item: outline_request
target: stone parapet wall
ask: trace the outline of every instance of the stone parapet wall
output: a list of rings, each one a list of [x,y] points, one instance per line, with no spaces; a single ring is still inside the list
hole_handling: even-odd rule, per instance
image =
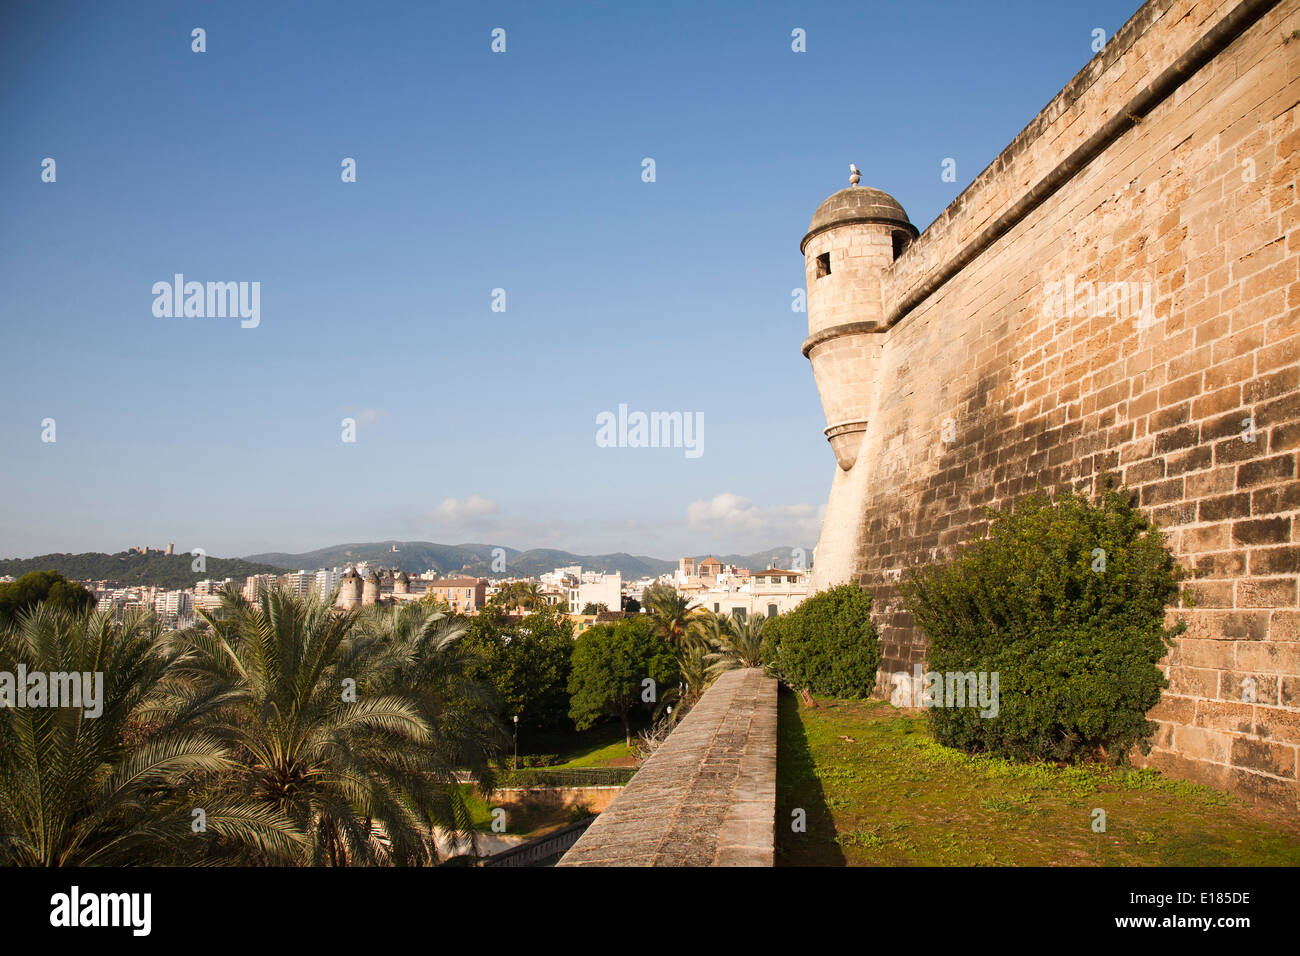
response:
[[[777,682],[756,668],[728,671],[719,678],[621,792],[560,861],[559,866],[773,866],[777,730]]]

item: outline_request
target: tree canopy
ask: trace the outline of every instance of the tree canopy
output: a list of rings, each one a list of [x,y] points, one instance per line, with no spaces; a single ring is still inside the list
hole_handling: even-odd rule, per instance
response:
[[[654,634],[648,621],[641,616],[591,628],[579,636],[573,648],[571,676],[569,680],[570,714],[579,730],[590,727],[602,716],[616,716],[621,719],[627,742],[631,745],[630,715],[639,707],[652,711],[659,694],[678,679],[679,668],[672,650],[663,639]],[[644,683],[647,679],[655,683],[649,686]]]
[[[83,586],[68,579],[56,571],[43,570],[26,573],[13,582],[0,584],[0,622],[12,620],[19,614],[43,603],[51,607],[75,612],[93,609],[96,603],[96,597]]]
[[[506,722],[518,714],[521,726],[536,731],[570,730],[567,688],[574,645],[572,624],[561,612],[544,604],[522,618],[508,617],[498,606],[488,605],[477,615],[466,620],[466,646],[476,654],[470,669],[472,675],[493,685],[499,697],[500,715]]]

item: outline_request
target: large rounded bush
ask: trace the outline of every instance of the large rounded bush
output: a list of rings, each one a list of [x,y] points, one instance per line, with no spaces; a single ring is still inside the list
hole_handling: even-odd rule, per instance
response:
[[[901,587],[903,603],[929,641],[928,668],[932,673],[998,673],[1000,694],[996,716],[983,716],[977,707],[934,706],[928,712],[936,739],[949,746],[1021,759],[1079,760],[1103,756],[1120,763],[1135,744],[1146,752],[1155,724],[1145,718],[1167,684],[1157,666],[1174,632],[1165,629],[1165,608],[1178,597],[1180,571],[1165,548],[1159,530],[1134,507],[1128,494],[1111,490],[1097,504],[1071,492],[1052,500],[1040,494],[1021,501],[1014,511],[992,513],[988,536],[966,547],[953,560],[912,573]]]
[[[816,694],[842,698],[866,698],[873,690],[880,658],[878,637],[870,616],[871,596],[856,585],[846,584],[810,596],[792,611],[769,620],[764,627],[764,660],[791,686],[797,689],[807,688]]]

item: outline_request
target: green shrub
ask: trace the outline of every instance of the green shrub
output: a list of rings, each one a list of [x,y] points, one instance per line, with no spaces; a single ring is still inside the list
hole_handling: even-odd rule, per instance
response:
[[[521,755],[518,759],[520,766],[527,768],[541,768],[553,766],[563,762],[558,754],[534,754],[532,755]]]
[[[767,621],[763,631],[763,658],[782,679],[796,690],[809,689],[815,694],[843,698],[863,698],[869,696],[874,686],[880,658],[878,637],[870,616],[871,596],[856,585],[846,584],[810,596],[792,611]]]
[[[501,770],[496,776],[495,784],[498,789],[519,787],[526,788],[568,788],[598,786],[621,786],[626,784],[636,772],[636,768],[607,767],[559,768],[522,768],[518,770]]]
[[[1133,505],[1127,492],[1109,491],[1096,505],[1072,492],[1051,500],[1040,494],[1022,500],[1012,512],[991,512],[988,536],[968,546],[952,560],[909,575],[901,588],[902,602],[929,641],[928,670],[941,673],[974,671],[999,674],[1000,696],[997,717],[982,717],[974,707],[932,707],[928,713],[936,740],[958,749],[1021,759],[1074,761],[1103,756],[1119,764],[1135,744],[1146,753],[1155,724],[1145,718],[1167,684],[1157,666],[1177,628],[1165,631],[1165,607],[1177,599],[1182,574],[1163,545],[1161,534]]]

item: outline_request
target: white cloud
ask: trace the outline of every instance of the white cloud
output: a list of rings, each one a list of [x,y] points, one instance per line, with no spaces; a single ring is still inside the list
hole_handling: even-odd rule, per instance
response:
[[[697,500],[689,505],[687,511],[688,525],[694,530],[717,531],[739,531],[757,529],[763,522],[757,508],[748,500],[732,493],[722,493],[709,500]]]
[[[761,548],[779,544],[804,544],[816,541],[824,514],[824,506],[816,507],[810,504],[798,504],[761,507],[745,498],[730,492],[724,492],[713,497],[692,502],[687,509],[687,523],[690,530],[707,533],[716,539],[715,547]]]
[[[452,524],[464,524],[497,512],[497,505],[495,501],[476,495],[470,495],[462,501],[455,498],[445,498],[434,511],[433,518]]]
[[[582,554],[600,554],[619,551],[662,558],[709,551],[747,553],[779,546],[811,548],[817,541],[825,508],[806,504],[763,506],[730,491],[689,503],[683,516],[597,518],[579,508],[562,509],[560,515],[518,514],[518,502],[503,505],[480,495],[445,499],[422,514],[409,515],[411,534],[446,543],[472,540],[520,548],[554,548]]]

